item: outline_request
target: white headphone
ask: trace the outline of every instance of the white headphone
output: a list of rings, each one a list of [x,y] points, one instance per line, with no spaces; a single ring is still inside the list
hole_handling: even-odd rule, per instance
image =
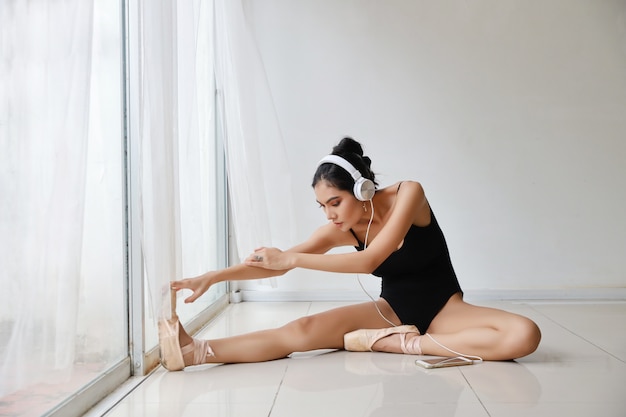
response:
[[[318,167],[325,163],[331,163],[340,166],[350,174],[355,181],[353,189],[353,192],[356,198],[361,201],[368,201],[372,199],[375,193],[375,185],[372,180],[363,177],[359,171],[347,160],[337,155],[327,155],[318,162]]]

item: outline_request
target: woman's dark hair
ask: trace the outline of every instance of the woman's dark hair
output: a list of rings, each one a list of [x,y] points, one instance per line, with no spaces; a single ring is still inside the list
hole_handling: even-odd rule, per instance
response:
[[[352,164],[361,174],[365,178],[372,180],[377,187],[378,185],[375,179],[375,175],[371,170],[371,161],[369,157],[363,155],[363,149],[360,143],[349,137],[344,137],[333,149],[331,154],[340,156]],[[323,180],[335,188],[353,193],[353,187],[355,182],[351,175],[343,168],[332,163],[323,163],[317,167],[311,186],[315,187],[318,182]]]

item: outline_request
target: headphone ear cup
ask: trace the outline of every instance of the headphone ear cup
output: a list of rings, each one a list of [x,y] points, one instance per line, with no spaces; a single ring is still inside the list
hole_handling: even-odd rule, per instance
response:
[[[323,158],[318,163],[318,167],[325,163],[331,163],[340,166],[350,174],[354,180],[353,193],[356,198],[361,201],[368,201],[372,199],[376,191],[376,187],[373,181],[363,177],[361,173],[348,161],[342,157],[337,155],[332,154]]]
[[[355,197],[360,201],[368,201],[372,199],[374,195],[375,191],[375,186],[373,182],[366,178],[362,177],[355,181],[353,190]]]

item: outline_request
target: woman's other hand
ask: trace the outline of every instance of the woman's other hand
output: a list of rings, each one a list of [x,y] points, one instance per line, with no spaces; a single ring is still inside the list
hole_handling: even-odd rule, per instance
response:
[[[255,249],[253,254],[250,255],[245,259],[244,263],[249,266],[257,267],[274,270],[287,270],[293,267],[290,263],[290,254],[279,249],[275,248],[270,248],[262,247]]]

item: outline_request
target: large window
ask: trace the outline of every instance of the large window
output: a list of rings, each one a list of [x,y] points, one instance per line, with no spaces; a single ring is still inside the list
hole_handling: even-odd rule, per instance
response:
[[[79,414],[131,374],[141,374],[154,367],[158,358],[156,328],[163,282],[226,266],[226,220],[223,151],[216,134],[213,66],[211,44],[211,10],[200,1],[173,6],[171,2],[79,0],[60,2],[6,0],[0,7],[1,60],[0,72],[0,285],[0,415]],[[196,322],[210,310],[225,303],[226,283],[211,289],[196,303],[178,308],[182,323]],[[157,225],[172,224],[165,252],[153,251],[149,218]],[[170,276],[157,276],[149,270],[163,261],[176,266]],[[164,188],[170,210],[155,210],[157,200],[149,199]],[[168,29],[150,33],[150,24],[160,20]],[[172,181],[168,187],[155,183],[164,171]],[[178,14],[166,8],[179,7]]]

